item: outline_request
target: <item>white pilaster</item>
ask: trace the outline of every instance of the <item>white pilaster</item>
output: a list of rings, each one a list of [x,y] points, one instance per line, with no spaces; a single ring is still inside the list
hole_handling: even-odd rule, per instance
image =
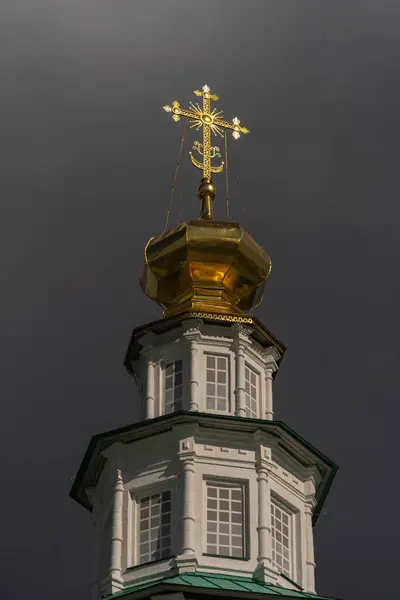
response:
[[[273,396],[272,383],[273,373],[272,369],[268,367],[265,372],[266,396],[266,411],[265,416],[266,420],[273,420]]]
[[[257,568],[254,574],[256,578],[265,581],[276,582],[279,576],[277,569],[272,564],[272,539],[271,516],[271,496],[270,477],[269,470],[272,466],[271,457],[271,449],[263,445],[258,432],[254,436],[258,444],[258,448],[256,452],[256,461],[258,496],[258,522],[257,526],[258,542]]]
[[[274,417],[273,399],[272,390],[272,386],[273,374],[278,370],[278,366],[275,361],[273,355],[271,355],[271,351],[269,349],[264,353],[265,363],[265,368],[264,372],[265,376],[265,419],[268,421],[272,421]]]
[[[242,325],[237,324],[232,327],[235,337],[235,342],[233,346],[235,351],[236,371],[235,394],[235,399],[236,403],[235,412],[236,416],[245,417],[245,411],[246,413],[245,404],[245,349],[249,344],[249,336],[250,330]]]
[[[109,573],[113,581],[122,582],[122,543],[123,539],[122,528],[122,521],[123,495],[124,489],[121,472],[118,468],[116,475],[116,480],[114,489],[112,521],[111,552],[111,557]]]
[[[194,456],[184,458],[183,463],[184,485],[183,512],[182,518],[183,526],[183,531],[182,548],[183,554],[188,555],[186,554],[195,555],[195,467]]]
[[[313,531],[312,524],[313,506],[314,502],[312,500],[305,503],[305,516],[304,520],[305,522],[306,544],[306,576],[307,586],[306,591],[309,593],[315,593],[315,567],[314,552]]]
[[[236,344],[236,356],[235,354],[236,362],[236,389],[235,391],[236,395],[236,415],[241,417],[245,417],[245,362],[244,347],[240,342]]]
[[[189,343],[190,353],[190,363],[189,384],[190,396],[189,409],[195,411],[199,410],[200,363],[199,341],[201,337],[201,326],[202,324],[200,320],[190,320],[184,323],[185,331],[184,336]]]
[[[155,414],[155,401],[156,403],[155,394],[155,365],[154,360],[148,359],[147,364],[147,373],[146,392],[145,403],[146,419],[150,419],[154,418]]]
[[[270,566],[272,562],[271,543],[271,518],[270,495],[270,491],[267,468],[261,464],[257,471],[258,495],[258,525],[257,529],[258,535],[258,555],[257,559],[258,563],[269,564]]]
[[[190,410],[197,411],[199,410],[199,401],[198,399],[199,385],[198,364],[199,360],[198,343],[196,339],[191,339],[190,342]]]

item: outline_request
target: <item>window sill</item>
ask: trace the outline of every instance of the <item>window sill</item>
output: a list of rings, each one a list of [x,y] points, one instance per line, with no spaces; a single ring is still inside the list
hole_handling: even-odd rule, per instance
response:
[[[149,567],[149,566],[158,564],[164,562],[170,561],[176,555],[169,555],[169,556],[152,561],[147,562],[129,566],[125,570],[125,572],[131,572],[136,569],[138,569],[141,567]]]
[[[206,553],[203,553],[203,556],[207,556],[208,557],[226,559],[240,561],[249,561],[250,559],[250,557],[235,557],[227,555],[222,555]]]

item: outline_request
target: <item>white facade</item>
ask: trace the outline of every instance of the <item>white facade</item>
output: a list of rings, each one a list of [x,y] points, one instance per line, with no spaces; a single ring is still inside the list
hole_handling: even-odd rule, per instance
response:
[[[103,453],[107,458],[107,465],[91,495],[94,504],[93,519],[98,530],[100,547],[106,548],[106,560],[99,561],[95,597],[117,591],[134,584],[144,583],[175,569],[181,572],[202,571],[258,577],[290,589],[296,589],[296,584],[309,592],[315,591],[311,512],[315,504],[315,490],[321,479],[317,468],[303,466],[282,449],[275,436],[254,427],[250,430],[216,429],[214,419],[213,426],[203,423],[175,424],[167,431],[128,444],[114,443]],[[223,553],[210,552],[210,533],[208,525],[218,521],[229,526],[232,515],[228,507],[216,516],[208,505],[208,486],[214,495],[215,488],[243,490],[243,501],[237,500],[235,526],[241,525],[241,531],[235,530],[233,535],[222,533],[219,537],[235,537],[235,548],[244,547],[242,556],[233,555],[229,540]],[[144,498],[146,507],[151,496],[155,499],[153,559],[141,561],[141,529],[147,529],[148,513],[143,520],[141,505]],[[160,531],[169,525],[168,556],[161,556]],[[281,556],[287,547],[288,568],[277,562],[278,544]],[[160,523],[159,500],[164,495],[167,500],[164,504],[165,524]],[[286,546],[282,544],[284,514],[287,521]]]
[[[81,485],[93,508],[92,517],[98,540],[94,594],[95,599],[137,584],[149,582],[171,572],[203,571],[256,577],[287,588],[315,592],[312,519],[318,488],[327,484],[322,461],[282,426],[273,422],[272,378],[277,369],[278,351],[272,346],[265,348],[251,338],[252,328],[236,323],[229,327],[187,319],[171,330],[158,334],[147,332],[139,338],[141,349],[133,366],[135,378],[141,391],[141,433],[130,437],[121,433],[101,451],[87,472],[98,472],[92,485]]]
[[[220,325],[208,325],[196,320],[187,320],[182,323],[184,331],[180,327],[160,335],[150,332],[138,339],[143,346],[139,359],[134,366],[136,376],[142,396],[141,418],[150,419],[170,412],[170,403],[166,393],[170,379],[167,374],[168,367],[181,360],[182,378],[178,409],[251,417],[270,420],[273,416],[272,383],[273,375],[277,370],[276,361],[279,355],[274,347],[263,348],[250,338],[251,328],[241,324],[234,324],[228,329]],[[211,402],[213,392],[209,393],[212,381],[207,380],[207,375],[211,376],[210,357],[225,363],[226,379],[215,384],[225,387],[222,395],[218,395],[218,386],[214,393],[220,402]],[[223,376],[222,369],[216,375]],[[254,382],[248,381],[250,375]],[[225,404],[221,402],[225,397]]]

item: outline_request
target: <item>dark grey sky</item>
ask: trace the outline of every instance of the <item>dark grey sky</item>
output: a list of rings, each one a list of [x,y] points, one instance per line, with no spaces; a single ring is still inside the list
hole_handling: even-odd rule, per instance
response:
[[[159,309],[143,295],[138,284],[145,242],[162,231],[182,129],[159,108],[176,98],[184,105],[194,98],[190,92],[206,83],[221,97],[219,104],[229,119],[237,115],[252,131],[234,144],[231,163],[233,216],[245,224],[233,175],[238,174],[246,195],[249,230],[273,258],[273,269],[258,316],[288,347],[275,388],[276,417],[286,422],[339,464],[340,470],[316,529],[317,591],[350,600],[394,600],[398,598],[399,519],[398,446],[399,309],[399,209],[400,5],[398,0],[292,0],[202,0],[3,0],[0,9],[0,190],[2,207],[0,244],[1,476],[1,596],[8,600],[26,598],[83,600],[89,597],[93,544],[89,514],[67,496],[90,435],[133,422],[137,400],[135,385],[121,365],[132,328],[161,315]],[[199,174],[186,160],[182,216],[195,218],[199,212],[195,191]],[[217,176],[217,214],[223,217],[224,179]]]

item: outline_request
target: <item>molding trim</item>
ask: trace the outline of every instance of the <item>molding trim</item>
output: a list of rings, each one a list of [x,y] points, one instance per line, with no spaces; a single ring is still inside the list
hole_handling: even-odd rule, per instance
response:
[[[248,317],[232,315],[221,314],[215,313],[199,313],[193,312],[195,313],[189,313],[185,316],[196,319],[209,319],[213,320],[234,323],[246,323],[253,324],[253,320],[252,317]]]

